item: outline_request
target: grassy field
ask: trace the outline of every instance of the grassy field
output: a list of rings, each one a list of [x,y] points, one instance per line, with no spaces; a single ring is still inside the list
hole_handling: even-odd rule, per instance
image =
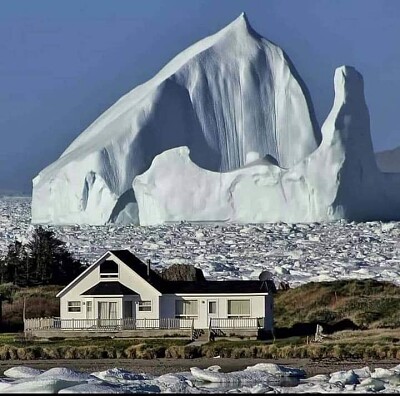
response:
[[[300,358],[339,360],[359,359],[366,360],[377,360],[400,359],[400,330],[362,330],[338,332],[326,338],[320,343],[307,343],[307,338],[301,337],[264,341],[243,341],[219,340],[199,346],[189,345],[189,340],[169,339],[94,339],[85,339],[24,342],[15,338],[15,334],[3,334],[0,338],[0,360],[70,359],[99,359],[112,358],[145,359],[164,358],[187,359],[204,357],[211,358],[218,356],[225,358],[295,359]]]
[[[22,288],[9,284],[0,285],[0,293],[8,299],[2,302],[2,329],[6,331],[23,331],[23,302],[25,297],[26,305],[26,318],[39,317],[46,317],[59,316],[59,301],[55,296],[64,287],[60,286],[41,286],[30,288]]]
[[[356,326],[363,329],[384,328],[393,328],[400,327],[400,288],[394,284],[372,280],[345,280],[331,282],[309,283],[296,288],[278,292],[275,296],[274,303],[274,319],[276,328],[289,328],[301,324],[333,324],[348,319]],[[0,294],[11,297],[13,303],[3,302],[3,319],[4,325],[12,325],[17,330],[22,329],[22,310],[24,296],[26,300],[26,317],[44,317],[59,316],[59,301],[55,296],[63,288],[59,286],[49,286],[30,288],[19,288],[12,285],[0,285]]]
[[[347,320],[352,322],[356,326],[362,329],[385,328],[393,328],[400,327],[400,287],[387,282],[381,282],[369,280],[357,280],[326,282],[316,283],[312,282],[286,291],[279,291],[275,297],[274,304],[275,327],[282,328],[290,328],[301,323],[309,323],[332,324]]]

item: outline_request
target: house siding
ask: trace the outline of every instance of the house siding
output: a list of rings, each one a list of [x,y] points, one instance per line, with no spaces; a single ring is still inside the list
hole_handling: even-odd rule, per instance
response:
[[[271,305],[272,297],[269,295],[250,295],[246,294],[204,295],[200,294],[192,295],[186,295],[182,294],[178,295],[171,294],[161,296],[160,301],[161,299],[160,317],[169,318],[175,317],[175,300],[181,299],[186,300],[198,300],[198,315],[194,322],[194,327],[200,329],[205,329],[209,327],[208,302],[210,300],[217,302],[217,312],[216,317],[221,318],[228,318],[228,300],[250,300],[250,317],[255,318],[265,318],[264,324],[264,328],[268,329],[272,329],[273,319]]]
[[[102,301],[117,302],[117,311],[118,317],[122,318],[123,312],[123,300],[132,300],[136,303],[139,299],[152,301],[152,310],[145,312],[138,312],[138,303],[134,304],[134,311],[137,318],[152,318],[157,319],[159,316],[159,292],[150,285],[121,261],[115,257],[111,257],[111,259],[119,264],[119,274],[118,278],[104,279],[100,278],[100,262],[90,271],[75,285],[60,298],[60,317],[63,319],[86,319],[86,301],[92,301],[92,312],[93,318],[98,318],[98,306],[97,302]],[[139,294],[139,296],[126,297],[112,296],[85,296],[80,295],[95,285],[102,280],[113,281],[117,281]],[[68,301],[81,301],[81,312],[68,312]]]
[[[117,302],[117,318],[124,318],[124,301],[133,301],[133,319],[152,319],[175,318],[175,300],[198,300],[198,314],[194,319],[193,326],[197,329],[205,329],[209,327],[211,317],[222,319],[228,319],[228,300],[250,300],[250,318],[264,318],[264,329],[273,330],[273,295],[261,292],[249,293],[227,293],[215,294],[199,293],[193,294],[185,293],[167,294],[163,295],[116,256],[111,253],[104,256],[77,281],[60,294],[60,319],[98,319],[98,302]],[[138,295],[108,295],[91,296],[82,294],[97,284],[102,281],[112,282],[117,281]],[[105,260],[111,260],[117,263],[119,267],[118,277],[112,278],[100,278],[100,264]],[[81,301],[81,312],[68,312],[68,301]],[[139,301],[151,301],[151,311],[139,311]],[[208,302],[211,300],[216,302],[216,315],[208,315]],[[86,308],[87,301],[92,301],[92,312],[87,317]]]

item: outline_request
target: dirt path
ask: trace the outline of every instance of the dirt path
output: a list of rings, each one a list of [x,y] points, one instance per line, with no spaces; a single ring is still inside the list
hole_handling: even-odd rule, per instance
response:
[[[100,371],[116,367],[136,372],[144,372],[149,374],[158,375],[169,373],[185,371],[189,371],[190,367],[206,368],[212,365],[217,365],[221,366],[223,372],[237,371],[258,363],[274,363],[304,369],[309,376],[342,370],[346,370],[368,366],[372,369],[377,367],[388,368],[392,367],[400,363],[400,362],[395,360],[367,361],[356,360],[352,361],[334,361],[330,360],[314,361],[307,359],[291,359],[283,360],[251,359],[245,358],[241,359],[221,358],[174,359],[161,358],[148,360],[142,359],[101,359],[97,360],[85,359],[69,360],[71,359],[49,360],[14,360],[0,361],[0,376],[7,369],[11,367],[23,365],[45,370],[54,367],[66,367],[80,371],[89,372]]]

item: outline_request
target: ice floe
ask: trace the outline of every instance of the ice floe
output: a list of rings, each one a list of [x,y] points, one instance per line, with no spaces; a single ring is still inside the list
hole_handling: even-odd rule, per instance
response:
[[[121,226],[112,225],[104,226],[70,226],[50,227],[61,240],[65,241],[68,249],[74,256],[84,262],[91,263],[97,259],[108,249],[128,249],[143,260],[151,260],[154,269],[159,270],[174,263],[193,264],[202,269],[208,279],[257,279],[260,272],[265,269],[272,273],[277,283],[284,282],[293,287],[312,281],[371,278],[382,281],[388,281],[400,284],[400,222],[371,222],[359,223],[338,221],[329,223],[287,224],[282,223],[268,224],[173,223],[155,227]],[[30,237],[34,228],[30,223],[30,198],[0,198],[0,252],[4,255],[9,244],[17,240],[25,243]],[[157,243],[158,249],[152,249]]]
[[[23,375],[30,375],[36,371],[32,367],[17,366],[7,370],[8,377],[0,379],[0,393],[173,393],[188,394],[219,393],[363,393],[367,392],[376,393],[400,393],[400,376],[398,372],[398,366],[388,369],[377,368],[372,373],[368,367],[344,371],[340,371],[329,374],[320,374],[304,379],[304,371],[296,368],[267,363],[260,363],[240,371],[228,372],[222,372],[220,366],[212,366],[206,369],[192,367],[189,372],[171,373],[158,376],[140,374],[117,368],[89,374],[64,368],[56,368],[48,370],[42,373],[37,369],[38,375],[29,377],[19,378]],[[297,381],[288,382],[289,378]]]

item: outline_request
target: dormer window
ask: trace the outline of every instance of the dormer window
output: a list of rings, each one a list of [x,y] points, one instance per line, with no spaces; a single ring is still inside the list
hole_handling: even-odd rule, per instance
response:
[[[119,271],[118,264],[111,260],[105,260],[104,262],[100,264],[100,278],[118,278],[119,276]]]

